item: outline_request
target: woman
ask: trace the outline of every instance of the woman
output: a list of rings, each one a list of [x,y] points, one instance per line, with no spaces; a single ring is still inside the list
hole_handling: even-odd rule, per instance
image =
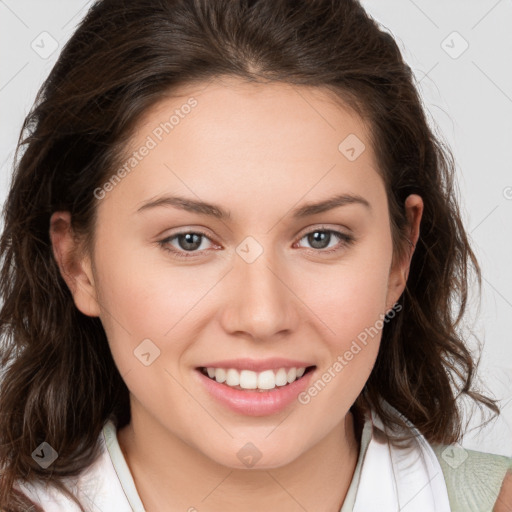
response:
[[[470,269],[480,270],[467,239],[452,188],[453,162],[428,127],[411,74],[391,36],[381,30],[356,1],[274,2],[107,0],[95,3],[62,52],[24,124],[23,156],[19,159],[5,209],[5,226],[0,246],[3,257],[1,326],[4,337],[0,429],[3,470],[0,492],[1,510],[170,510],[206,511],[255,510],[386,511],[509,510],[511,485],[506,473],[511,459],[458,448],[462,427],[456,399],[462,394],[498,413],[497,403],[473,390],[474,362],[456,328],[464,313]]]

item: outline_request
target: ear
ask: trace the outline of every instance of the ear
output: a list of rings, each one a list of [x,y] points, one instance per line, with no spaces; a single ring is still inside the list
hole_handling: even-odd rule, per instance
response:
[[[418,195],[412,194],[407,197],[405,203],[406,215],[408,223],[407,230],[407,237],[411,243],[407,244],[405,256],[400,260],[394,261],[392,268],[391,267],[388,283],[388,290],[386,306],[387,311],[392,308],[403,292],[405,288],[409,272],[410,265],[412,258],[420,233],[420,224],[423,212],[423,199]]]
[[[99,316],[100,311],[96,288],[94,284],[91,261],[89,257],[82,254],[79,246],[79,242],[72,230],[70,212],[54,212],[50,219],[50,238],[52,245],[53,253],[61,274],[72,294],[76,307],[85,315],[94,317]]]

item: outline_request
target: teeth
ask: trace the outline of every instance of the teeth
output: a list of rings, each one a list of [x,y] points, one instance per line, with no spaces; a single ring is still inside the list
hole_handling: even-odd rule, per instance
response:
[[[209,372],[207,373],[210,373],[210,371],[213,371],[214,375],[209,377],[214,378],[217,382],[222,383],[226,381],[226,370],[221,368],[216,369],[214,368],[208,368]]]
[[[226,373],[226,385],[234,387],[240,384],[240,374],[237,370],[233,369],[228,369]]]
[[[245,370],[239,371],[235,369],[229,369],[208,367],[206,370],[208,376],[220,383],[224,383],[231,387],[246,389],[250,389],[269,390],[277,387],[281,387],[293,382],[304,375],[306,367],[296,368],[289,368],[288,370],[281,368],[275,372],[272,370],[267,370],[260,372],[256,372],[249,370]]]
[[[239,385],[244,389],[256,389],[258,386],[258,375],[256,372],[247,370],[242,370],[240,373]]]
[[[276,378],[274,372],[271,370],[267,370],[262,372],[257,375],[257,387],[260,389],[272,389],[276,387]]]
[[[287,384],[287,373],[285,369],[281,367],[276,374],[275,379],[275,384],[278,386],[283,386]]]

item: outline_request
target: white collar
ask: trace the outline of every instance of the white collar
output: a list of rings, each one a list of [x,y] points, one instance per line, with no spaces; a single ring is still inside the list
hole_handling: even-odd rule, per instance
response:
[[[361,471],[357,484],[355,500],[352,512],[450,512],[448,496],[442,470],[435,454],[425,438],[410,424],[410,429],[415,435],[408,449],[400,449],[390,442],[387,429],[373,410],[364,424],[363,436],[371,435],[368,445],[358,460]],[[80,498],[93,505],[94,510],[115,510],[119,512],[144,512],[144,508],[137,491],[131,474],[118,442],[116,428],[113,420],[108,420],[104,426],[102,433],[103,454],[79,477]],[[54,491],[39,486],[35,487],[19,484],[22,489],[48,512],[56,512],[64,510],[78,510],[71,502]],[[387,404],[394,414],[401,414]]]
[[[425,438],[413,425],[388,403],[384,402],[383,407],[405,420],[414,435],[407,448],[400,448],[390,441],[389,430],[373,409],[367,417],[364,429],[371,431],[371,437],[362,459],[353,512],[450,512],[448,494],[442,470],[436,455]],[[143,512],[144,508],[137,493],[132,477],[118,443],[116,433],[116,426],[109,421],[104,430],[106,444],[126,498],[130,504],[133,511]]]
[[[389,439],[390,430],[383,423],[380,418],[373,410],[367,420],[367,425],[371,430],[371,439],[365,452],[354,505],[353,512],[450,512],[448,494],[442,470],[434,451],[421,433],[396,410],[385,402],[384,407],[405,419],[414,435],[406,448],[397,447]]]

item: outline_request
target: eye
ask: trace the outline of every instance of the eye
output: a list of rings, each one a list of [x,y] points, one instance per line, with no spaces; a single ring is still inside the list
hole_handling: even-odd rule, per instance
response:
[[[316,249],[312,252],[326,254],[328,254],[336,252],[342,249],[346,246],[351,245],[355,240],[353,236],[342,232],[322,227],[320,227],[309,232],[302,236],[299,241],[306,239],[313,249]],[[336,245],[336,239],[338,239],[338,243]],[[334,245],[330,244],[334,241]]]
[[[193,257],[197,255],[193,253],[204,251],[203,240],[210,240],[206,234],[200,231],[185,231],[183,232],[177,233],[157,243],[165,250],[178,257]],[[175,240],[176,245],[172,246]],[[189,255],[185,253],[192,253]]]

